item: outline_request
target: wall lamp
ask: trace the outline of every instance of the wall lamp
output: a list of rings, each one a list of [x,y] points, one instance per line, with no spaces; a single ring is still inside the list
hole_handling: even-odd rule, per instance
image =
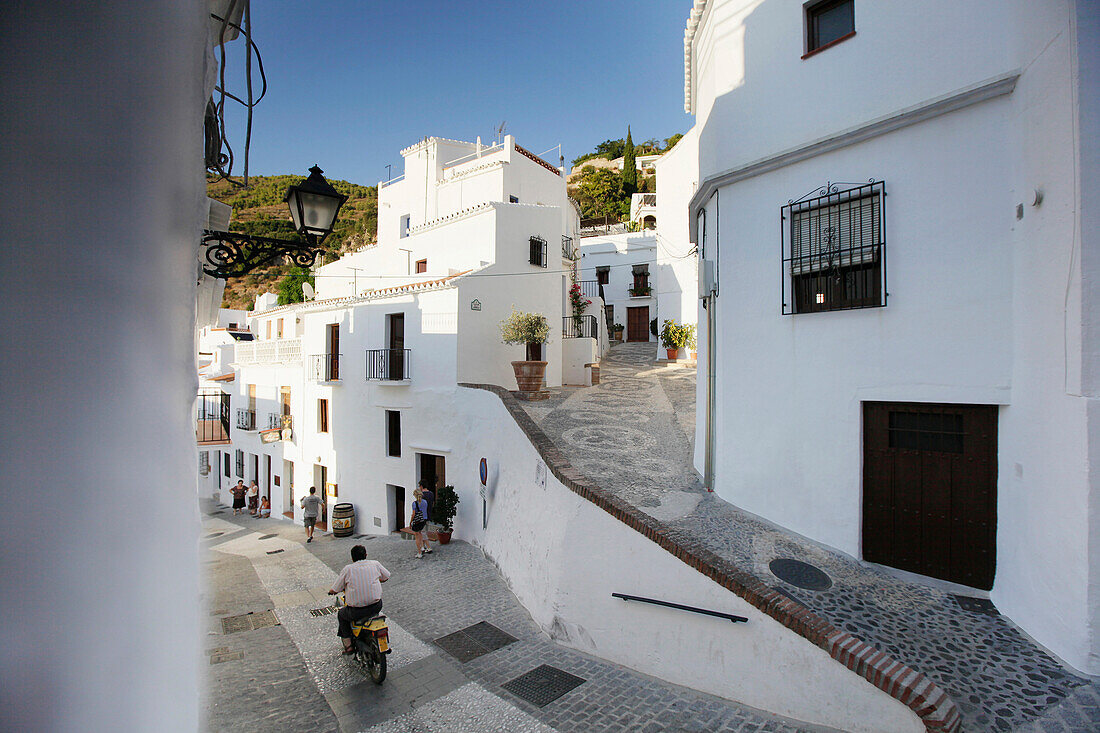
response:
[[[311,268],[320,252],[320,245],[332,230],[339,211],[348,197],[337,192],[322,175],[323,171],[316,165],[311,168],[309,177],[299,184],[288,187],[284,199],[288,206],[295,229],[306,242],[285,240],[228,232],[206,230],[203,234],[202,244],[206,247],[204,272],[216,278],[227,279],[244,275],[281,257],[287,257],[297,266]]]

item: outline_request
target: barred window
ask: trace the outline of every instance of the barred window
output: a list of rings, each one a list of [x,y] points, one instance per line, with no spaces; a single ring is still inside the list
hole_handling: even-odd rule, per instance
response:
[[[242,450],[238,449],[235,452],[235,462],[236,476],[240,478],[244,478],[244,454]]]
[[[835,185],[827,185],[816,198],[789,203],[781,209],[784,243],[784,292],[783,313],[790,314],[885,306],[885,279],[884,184],[878,182],[839,191]]]
[[[545,240],[539,236],[533,236],[529,238],[530,256],[529,260],[530,264],[542,267],[547,267],[547,244]]]
[[[209,451],[199,451],[199,471],[201,476],[207,476],[210,472],[210,466]]]

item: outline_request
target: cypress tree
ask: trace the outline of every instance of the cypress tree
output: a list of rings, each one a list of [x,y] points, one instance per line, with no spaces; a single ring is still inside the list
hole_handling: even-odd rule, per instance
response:
[[[623,169],[623,185],[625,193],[629,196],[637,191],[637,177],[635,153],[629,126],[625,143]]]

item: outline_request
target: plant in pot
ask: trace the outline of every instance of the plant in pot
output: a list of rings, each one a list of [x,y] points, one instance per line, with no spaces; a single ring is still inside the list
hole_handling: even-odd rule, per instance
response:
[[[432,514],[432,521],[441,527],[437,532],[440,545],[449,544],[453,530],[453,520],[457,510],[457,505],[460,500],[456,491],[453,486],[443,486],[437,491]]]
[[[570,289],[569,293],[570,303],[572,311],[572,318],[574,323],[575,329],[578,334],[582,332],[582,317],[592,301],[583,296],[580,284],[574,283]]]
[[[517,382],[520,398],[530,400],[539,400],[548,398],[550,394],[542,389],[547,362],[542,359],[542,347],[548,341],[550,331],[548,322],[543,314],[520,312],[513,308],[510,316],[499,323],[503,342],[507,344],[524,344],[526,349],[526,360],[511,362]]]
[[[652,291],[652,287],[649,285],[640,285],[638,286],[628,288],[629,294],[633,297],[640,297],[649,296]]]
[[[676,324],[673,320],[664,320],[660,335],[669,361],[674,361],[677,357],[679,350],[687,344],[688,336],[688,331],[685,326]]]
[[[623,324],[616,323],[612,325],[611,329],[613,336],[616,341],[622,341],[625,328]]]
[[[697,334],[696,325],[692,324],[684,324],[683,327],[686,331],[687,338],[685,346],[690,352],[690,357],[693,361],[697,359]]]

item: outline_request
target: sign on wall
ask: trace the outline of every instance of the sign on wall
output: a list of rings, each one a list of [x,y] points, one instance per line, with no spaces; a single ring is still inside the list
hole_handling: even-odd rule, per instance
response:
[[[476,311],[482,311],[482,306],[480,300],[474,299],[470,305],[471,310]]]

